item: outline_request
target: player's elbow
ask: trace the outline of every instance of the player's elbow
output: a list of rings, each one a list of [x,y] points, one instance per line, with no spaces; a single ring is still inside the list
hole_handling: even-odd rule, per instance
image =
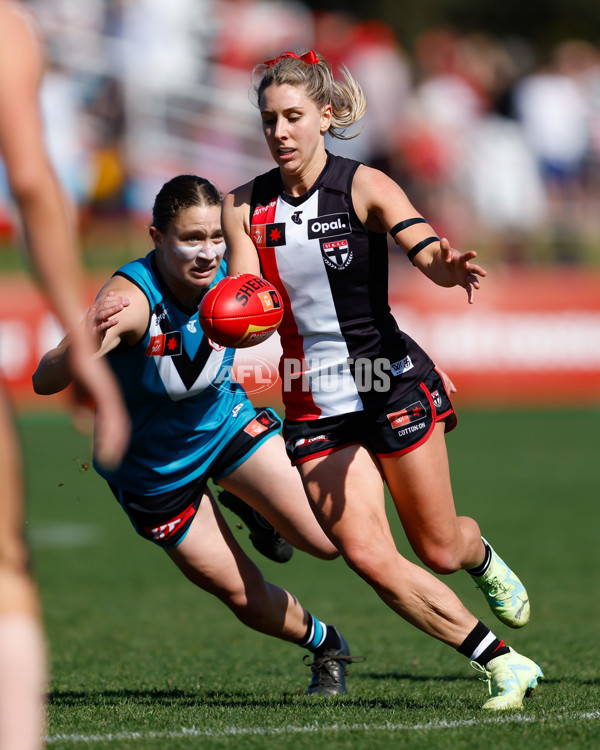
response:
[[[70,378],[65,377],[49,376],[44,367],[40,364],[32,376],[32,386],[35,394],[44,396],[58,393],[68,386],[70,382]]]
[[[7,173],[8,180],[11,194],[22,213],[29,206],[47,202],[47,195],[52,195],[58,187],[55,174],[51,165],[46,156],[42,154],[41,158],[33,158],[36,152],[34,151],[27,157],[17,163],[13,163]]]
[[[39,375],[37,369],[32,376],[32,382],[33,390],[36,395],[51,395],[55,392],[49,386],[45,379]]]
[[[29,163],[23,163],[14,166],[8,176],[11,194],[18,205],[31,200],[40,192],[40,171],[37,166]]]

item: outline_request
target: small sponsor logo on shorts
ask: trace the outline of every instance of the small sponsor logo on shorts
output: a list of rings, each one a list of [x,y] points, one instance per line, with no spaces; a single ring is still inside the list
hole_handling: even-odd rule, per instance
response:
[[[441,396],[438,390],[435,391],[431,393],[431,394],[433,402],[436,408],[440,408],[442,404],[442,401]]]
[[[315,442],[324,441],[330,441],[330,435],[324,434],[318,435],[306,438],[301,438],[295,441],[294,446],[294,450],[300,447],[311,444]]]
[[[255,437],[263,433],[276,424],[275,419],[266,411],[262,411],[244,427],[244,431],[251,436]]]
[[[414,367],[410,356],[406,356],[405,358],[397,362],[391,363],[390,368],[393,375],[397,376],[401,375]]]
[[[243,407],[243,403],[237,403],[232,410],[231,415],[233,418],[237,417],[240,411]]]
[[[181,513],[164,523],[157,526],[143,527],[144,535],[150,538],[154,541],[161,541],[166,540],[173,536],[195,513],[194,505],[192,504]]]
[[[405,426],[424,418],[427,413],[426,409],[420,401],[419,401],[412,404],[406,408],[396,412],[390,413],[386,415],[392,428],[397,429]]]
[[[414,425],[410,425],[403,429],[398,431],[398,436],[403,437],[416,432],[424,429],[426,426],[424,422],[419,423]]]

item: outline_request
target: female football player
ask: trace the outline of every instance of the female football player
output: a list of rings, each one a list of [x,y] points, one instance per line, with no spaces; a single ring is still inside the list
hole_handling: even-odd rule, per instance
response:
[[[234,351],[216,345],[204,336],[198,320],[198,306],[207,289],[226,275],[225,248],[220,221],[222,195],[208,180],[192,175],[180,175],[165,184],[156,197],[150,234],[155,247],[148,255],[122,266],[101,290],[86,319],[98,338],[98,354],[107,358],[120,383],[132,419],[132,439],[121,465],[115,472],[96,465],[139,534],[159,546],[194,584],[220,598],[246,626],[300,645],[314,652],[313,676],[307,692],[330,695],[345,692],[345,666],[351,659],[346,642],[335,627],[326,625],[307,612],[292,594],[264,580],[260,571],[238,545],[207,488],[209,477],[258,511],[295,547],[327,560],[339,554],[319,526],[311,510],[298,475],[287,458],[280,433],[281,421],[270,409],[255,410],[240,384],[230,377]],[[71,382],[66,364],[69,337],[44,355],[32,379],[36,393],[57,393]]]
[[[456,416],[440,373],[427,353],[396,325],[388,304],[387,232],[419,270],[441,287],[464,286],[470,304],[486,271],[473,263],[476,252],[460,254],[439,238],[397,184],[380,171],[326,151],[325,134],[338,138],[364,114],[366,103],[363,91],[345,68],[342,82],[335,81],[328,63],[312,50],[303,54],[286,53],[255,68],[255,92],[265,138],[276,167],[225,196],[222,225],[230,254],[230,273],[260,273],[280,290],[286,311],[281,325],[283,392],[286,415],[284,434],[290,458],[298,468],[318,521],[348,563],[396,613],[428,634],[452,646],[482,668],[489,677],[492,697],[483,705],[487,709],[517,708],[542,675],[538,665],[509,648],[472,615],[442,581],[399,555],[390,530],[384,506],[384,484],[389,490],[409,541],[419,558],[438,575],[466,569],[484,593],[496,617],[511,627],[522,627],[529,620],[529,600],[523,584],[483,538],[476,522],[455,512],[444,435],[456,425]]]

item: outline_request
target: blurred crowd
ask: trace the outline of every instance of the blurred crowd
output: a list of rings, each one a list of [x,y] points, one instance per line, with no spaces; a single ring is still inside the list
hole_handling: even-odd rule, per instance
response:
[[[361,20],[344,11],[312,11],[299,0],[39,0],[31,0],[47,43],[48,67],[42,95],[49,143],[57,169],[81,217],[81,225],[123,217],[147,224],[153,195],[164,181],[179,172],[202,173],[225,191],[271,167],[250,93],[252,66],[285,50],[301,51],[312,48],[322,53],[336,71],[345,64],[367,93],[368,108],[359,138],[329,143],[332,150],[384,169],[403,186],[421,212],[458,248],[485,247],[489,257],[505,263],[530,263],[539,260],[567,263],[600,262],[600,48],[581,39],[567,39],[542,52],[520,37],[498,39],[487,33],[465,33],[449,27],[427,29],[408,50],[390,27],[380,20]],[[0,225],[11,226],[4,191],[0,189]]]

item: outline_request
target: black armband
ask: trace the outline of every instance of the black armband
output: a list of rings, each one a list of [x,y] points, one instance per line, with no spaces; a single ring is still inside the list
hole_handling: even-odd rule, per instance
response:
[[[410,250],[407,254],[408,259],[412,262],[415,256],[424,248],[430,244],[434,242],[439,241],[439,237],[435,236],[431,236],[421,241]]]
[[[389,233],[393,237],[399,232],[413,225],[420,223],[427,223],[425,219],[420,217],[416,217],[402,221],[393,226]]]

